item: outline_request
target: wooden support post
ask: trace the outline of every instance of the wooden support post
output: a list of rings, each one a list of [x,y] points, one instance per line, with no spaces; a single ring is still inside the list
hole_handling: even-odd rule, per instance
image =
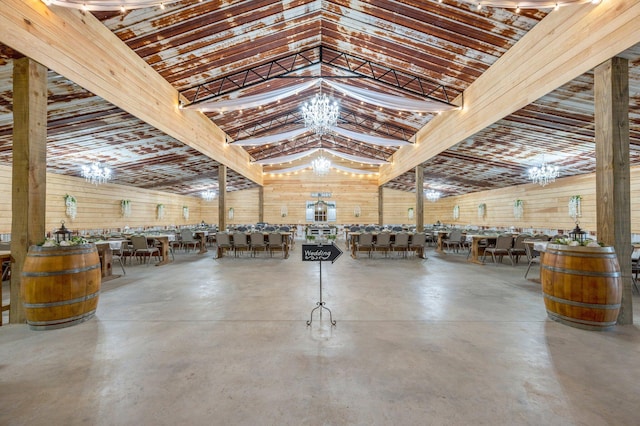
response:
[[[595,109],[596,177],[597,232],[598,240],[614,247],[620,264],[623,280],[623,289],[622,304],[618,320],[618,324],[633,324],[632,305],[631,256],[630,194],[629,137],[629,105],[628,60],[615,57],[596,67],[594,79]]]
[[[415,215],[416,221],[416,232],[422,232],[424,229],[424,169],[421,164],[415,167],[415,172],[416,202]]]
[[[384,202],[383,195],[383,187],[379,185],[378,190],[378,225],[382,226],[384,225],[383,218],[384,220],[383,207],[383,200]]]
[[[25,323],[26,318],[20,292],[21,277],[22,269],[29,246],[43,241],[45,235],[46,179],[47,99],[47,68],[28,58],[14,59],[13,78],[13,148],[12,187],[12,225],[11,252],[12,258],[10,292],[10,323]]]
[[[226,186],[227,168],[226,166],[221,164],[218,168],[218,175],[219,197],[219,208],[218,229],[223,233],[226,229],[226,223],[227,213],[225,205]]]
[[[258,191],[258,222],[264,222],[264,188],[263,186],[259,186]]]

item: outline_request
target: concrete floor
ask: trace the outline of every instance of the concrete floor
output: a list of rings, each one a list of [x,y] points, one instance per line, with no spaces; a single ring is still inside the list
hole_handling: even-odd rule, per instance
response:
[[[583,331],[547,319],[538,283],[523,278],[526,265],[472,265],[461,255],[429,255],[429,259],[351,259],[346,253],[334,264],[322,263],[324,299],[338,325],[331,328],[326,311],[321,320],[316,314],[310,327],[305,324],[318,299],[319,263],[301,261],[299,242],[290,258],[236,258],[212,259],[213,254],[177,254],[175,263],[163,267],[130,266],[126,276],[104,283],[96,317],[85,323],[60,330],[32,331],[25,324],[0,327],[0,425],[459,425],[627,425],[640,424],[640,325],[620,326],[609,332]]]

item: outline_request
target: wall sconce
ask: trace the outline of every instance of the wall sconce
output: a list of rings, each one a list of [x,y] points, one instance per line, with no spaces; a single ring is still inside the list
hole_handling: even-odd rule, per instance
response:
[[[361,209],[360,206],[355,206],[354,211],[354,217],[360,217],[361,213]]]

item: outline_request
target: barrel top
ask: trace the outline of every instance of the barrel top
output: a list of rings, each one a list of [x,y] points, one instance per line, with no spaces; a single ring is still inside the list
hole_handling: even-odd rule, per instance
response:
[[[546,245],[546,251],[561,251],[583,253],[591,253],[610,254],[615,253],[615,249],[611,246],[599,247],[575,246],[560,244],[550,243]]]
[[[29,248],[29,252],[46,252],[50,251],[73,250],[87,250],[95,249],[95,245],[91,243],[85,244],[80,244],[68,246],[51,246],[31,245]]]

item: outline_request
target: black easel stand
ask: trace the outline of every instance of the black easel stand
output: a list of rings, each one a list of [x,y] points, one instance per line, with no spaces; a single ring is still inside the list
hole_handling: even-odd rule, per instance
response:
[[[328,310],[330,317],[330,321],[331,325],[335,326],[336,322],[332,319],[332,315],[331,310],[326,307],[324,302],[322,298],[322,261],[320,261],[320,287],[319,285],[320,291],[320,301],[315,305],[317,305],[311,312],[309,321],[307,321],[307,326],[310,326],[313,320],[313,314],[315,310],[320,310],[320,320],[322,316],[322,309]]]

